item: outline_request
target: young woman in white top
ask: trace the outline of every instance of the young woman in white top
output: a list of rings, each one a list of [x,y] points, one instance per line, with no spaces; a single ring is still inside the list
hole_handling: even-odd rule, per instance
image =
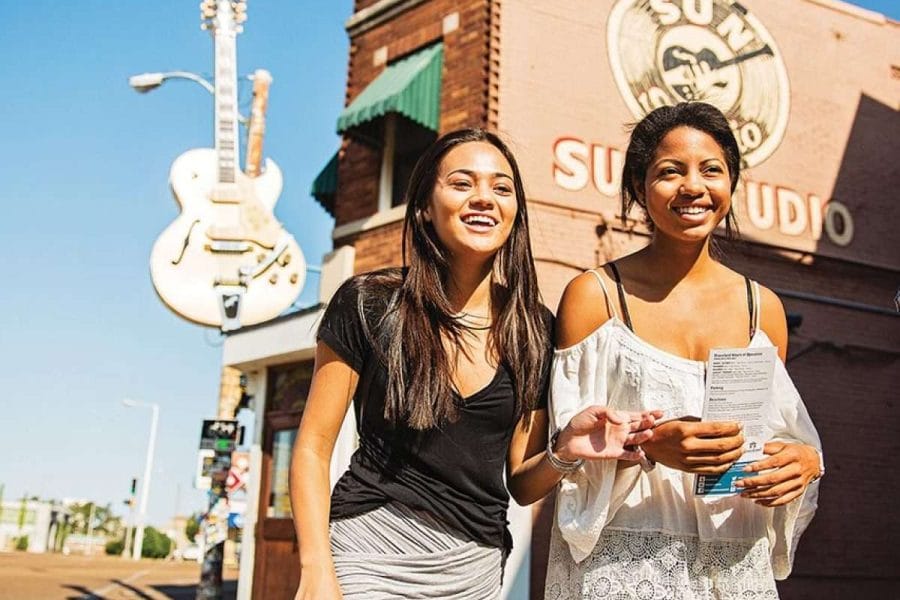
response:
[[[576,278],[566,288],[557,315],[557,347],[551,379],[550,421],[563,426],[587,402],[630,411],[660,409],[664,414],[651,439],[643,444],[644,462],[595,461],[565,478],[560,484],[551,543],[545,598],[686,598],[778,598],[774,580],[788,576],[797,540],[812,518],[816,506],[817,480],[822,473],[819,437],[784,367],[788,334],[783,307],[775,294],[717,261],[711,249],[714,231],[724,221],[728,237],[734,228],[732,198],[740,174],[740,152],[725,117],[718,109],[700,102],[660,108],[647,115],[633,130],[622,176],[623,215],[635,204],[643,209],[653,234],[648,247]],[[750,464],[739,494],[713,498],[693,495],[694,475],[724,473],[741,455],[744,441],[739,423],[667,419],[702,414],[706,362],[711,348],[761,347],[774,345],[777,349],[773,399],[764,419],[773,435],[765,447],[765,458]]]

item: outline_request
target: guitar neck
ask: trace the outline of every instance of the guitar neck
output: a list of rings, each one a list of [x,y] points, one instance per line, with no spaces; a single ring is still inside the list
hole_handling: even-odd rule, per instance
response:
[[[239,141],[237,97],[236,48],[236,36],[234,30],[226,30],[218,29],[215,34],[215,146],[217,157],[218,182],[225,186],[236,183],[236,171],[239,164]]]
[[[247,153],[245,172],[250,177],[256,177],[261,173],[263,141],[265,132],[265,115],[267,107],[269,89],[272,79],[270,73],[262,68],[254,72],[253,100],[248,130]]]

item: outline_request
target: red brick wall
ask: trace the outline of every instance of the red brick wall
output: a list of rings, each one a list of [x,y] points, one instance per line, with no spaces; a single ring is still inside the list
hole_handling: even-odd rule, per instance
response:
[[[343,144],[343,151],[338,163],[338,178],[339,184],[336,194],[334,209],[335,224],[339,225],[371,215],[376,210],[378,193],[378,179],[380,171],[381,157],[380,150],[348,138]]]
[[[389,266],[400,266],[402,261],[400,241],[402,230],[402,222],[397,222],[372,230],[357,237],[353,242],[356,250],[355,269],[357,273],[365,272]]]
[[[356,0],[354,4],[354,12],[357,12],[370,6],[374,4],[380,0]]]
[[[351,39],[350,57],[346,98],[347,106],[384,70],[385,64],[375,65],[375,51],[387,47],[387,63],[439,40],[443,41],[444,49],[441,96],[441,132],[463,127],[485,127],[489,125],[489,81],[491,74],[490,33],[498,15],[491,11],[489,0],[431,0],[401,13],[389,21],[366,30]],[[334,207],[335,225],[341,225],[370,216],[376,212],[381,158],[381,149],[346,136],[344,143],[344,151],[339,163],[339,183]],[[356,248],[356,272],[400,262],[400,226],[392,225],[361,233],[350,239],[335,240],[336,245],[353,243]],[[443,18],[453,13],[459,13],[459,27],[443,35]],[[371,2],[357,1],[356,10],[369,6]]]

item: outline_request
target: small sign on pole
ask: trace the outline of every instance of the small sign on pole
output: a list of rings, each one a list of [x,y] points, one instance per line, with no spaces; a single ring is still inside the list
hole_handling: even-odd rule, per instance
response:
[[[198,454],[197,465],[195,477],[195,488],[199,490],[209,490],[211,486],[211,475],[215,462],[215,451],[211,449],[199,449]]]
[[[237,420],[204,420],[201,432],[200,449],[209,449],[219,452],[230,452],[234,450],[241,441],[244,428],[239,425]]]

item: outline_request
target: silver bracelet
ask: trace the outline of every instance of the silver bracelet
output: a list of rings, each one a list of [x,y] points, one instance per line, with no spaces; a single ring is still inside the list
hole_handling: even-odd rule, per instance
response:
[[[824,459],[823,454],[818,448],[812,447],[816,452],[819,458],[819,473],[810,480],[810,483],[820,480],[824,476],[825,472]]]
[[[644,472],[649,472],[653,470],[656,466],[656,462],[647,455],[643,449],[639,445],[634,448],[640,453],[639,463],[641,468]]]
[[[570,474],[578,470],[584,463],[584,459],[577,459],[574,461],[569,461],[562,459],[555,455],[554,448],[559,437],[561,429],[557,428],[549,438],[546,450],[546,455],[549,463],[555,470],[563,474]]]

